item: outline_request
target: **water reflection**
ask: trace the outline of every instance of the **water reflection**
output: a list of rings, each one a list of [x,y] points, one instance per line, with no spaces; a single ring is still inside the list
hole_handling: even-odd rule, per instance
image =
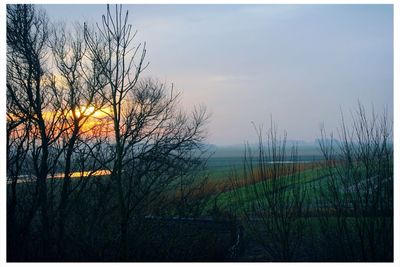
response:
[[[110,175],[112,171],[106,170],[98,170],[94,171],[87,171],[71,172],[70,177],[74,179],[81,178],[99,176],[103,176]],[[37,179],[35,175],[19,175],[17,181],[17,183],[26,183],[33,182]],[[47,179],[63,179],[64,177],[64,173],[56,173],[53,175],[48,175]],[[9,177],[7,177],[7,184],[11,184],[13,180]]]

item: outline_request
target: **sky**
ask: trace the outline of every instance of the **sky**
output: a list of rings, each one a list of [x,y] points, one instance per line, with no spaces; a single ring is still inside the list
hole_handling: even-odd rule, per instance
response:
[[[208,127],[208,143],[220,145],[242,144],[246,141],[254,142],[257,138],[253,125],[269,126],[271,117],[281,131],[286,130],[289,139],[313,142],[319,136],[320,128],[323,124],[328,132],[335,131],[340,122],[341,110],[348,119],[359,101],[369,110],[373,107],[378,114],[387,109],[391,121],[393,110],[393,12],[392,5],[224,5],[124,5],[123,8],[129,10],[129,21],[137,31],[136,43],[146,42],[147,48],[146,60],[151,63],[143,75],[171,84],[182,93],[181,103],[188,111],[195,105],[204,104],[212,115]],[[67,23],[100,22],[102,14],[106,13],[106,5],[39,5],[46,10],[52,22],[63,21]]]

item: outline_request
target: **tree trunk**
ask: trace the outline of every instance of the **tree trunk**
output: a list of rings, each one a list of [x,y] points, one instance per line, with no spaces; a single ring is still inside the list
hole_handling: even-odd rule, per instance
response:
[[[62,189],[60,202],[59,206],[58,229],[57,247],[58,251],[58,256],[63,260],[65,245],[64,247],[65,239],[64,241],[65,231],[65,223],[67,219],[67,206],[71,181],[70,173],[71,171],[71,165],[73,150],[76,141],[77,129],[75,127],[74,132],[67,149],[66,162],[64,173],[63,185]]]
[[[43,258],[46,258],[48,249],[49,242],[49,222],[47,204],[47,185],[46,183],[48,171],[48,140],[46,134],[46,130],[43,118],[42,119],[39,111],[40,116],[39,125],[41,136],[42,155],[40,165],[40,173],[37,178],[38,186],[39,199],[39,203],[41,215],[41,222],[42,230],[41,237],[42,241],[41,248],[41,253]]]
[[[120,231],[121,237],[120,242],[120,260],[123,261],[127,261],[128,253],[128,216],[127,218],[126,214],[121,214],[121,227]]]

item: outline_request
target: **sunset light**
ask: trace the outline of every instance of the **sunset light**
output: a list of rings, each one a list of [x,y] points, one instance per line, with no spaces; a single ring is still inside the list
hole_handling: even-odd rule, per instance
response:
[[[103,118],[107,116],[107,114],[110,114],[111,108],[106,108],[96,109],[96,107],[92,106],[82,106],[78,108],[77,108],[75,112],[77,118],[79,118],[82,116],[94,118],[99,119]],[[72,116],[72,111],[71,114]]]

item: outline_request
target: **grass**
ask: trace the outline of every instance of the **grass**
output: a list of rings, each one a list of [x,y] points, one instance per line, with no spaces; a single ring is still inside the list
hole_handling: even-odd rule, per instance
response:
[[[206,206],[206,213],[211,213],[217,207],[220,212],[228,212],[233,209],[238,212],[245,210],[255,203],[265,203],[270,190],[272,194],[272,180],[265,180],[257,181],[257,175],[252,179],[246,179],[243,175],[243,170],[235,173],[236,186],[228,179],[221,181],[221,179],[213,181],[208,185],[215,190],[214,197],[209,200]],[[275,189],[281,189],[283,194],[278,194],[279,198],[290,203],[294,196],[296,190],[300,190],[300,195],[304,195],[304,201],[303,205],[308,208],[308,212],[315,213],[316,208],[320,209],[317,199],[321,197],[321,192],[328,192],[331,180],[331,176],[335,171],[317,164],[303,164],[302,167],[296,175],[280,175],[275,182]],[[339,183],[339,197],[343,199],[354,199],[354,197],[347,194],[358,194],[350,190],[356,183],[360,184],[367,180],[365,172],[362,167],[358,168],[359,175],[357,179],[352,178],[343,184]],[[333,207],[321,207],[327,209],[326,212],[334,212]],[[259,196],[255,196],[254,192],[260,192]],[[239,198],[241,203],[236,203]],[[219,171],[216,175],[220,175]]]
[[[249,183],[252,181],[245,182],[238,188],[234,189],[231,187],[224,191],[219,194],[216,200],[217,206],[222,209],[227,209],[229,205],[231,205],[233,199],[238,196],[242,197],[243,202],[249,205],[255,200],[256,196],[250,193],[256,191],[262,192],[264,188],[271,188],[271,181],[267,180],[254,183]],[[311,187],[314,183],[318,183],[323,182],[325,177],[328,173],[328,170],[325,168],[312,168],[309,166],[311,169],[306,168],[298,173],[294,183],[291,175],[283,175],[278,178],[278,183],[282,184],[283,190],[287,191],[287,193],[296,186],[302,186],[307,185],[307,187]],[[215,200],[211,200],[209,204],[207,205],[207,209],[211,209],[215,204]],[[313,195],[309,195],[309,198],[312,199]],[[239,178],[241,174],[237,174]]]
[[[71,238],[69,247],[74,250],[70,253],[78,258],[87,256],[81,249],[85,247],[88,251],[111,250],[109,258],[113,259],[115,251],[112,249],[118,245],[116,238],[118,234],[118,216],[115,206],[115,196],[110,196],[104,202],[105,208],[98,201],[102,196],[102,191],[106,185],[107,176],[91,177],[91,182],[86,194],[82,198],[78,198],[79,202],[74,203],[74,211],[68,222]],[[347,255],[347,248],[340,245],[343,241],[346,246],[352,246],[359,249],[356,225],[357,215],[347,213],[338,219],[346,221],[353,244],[349,244],[349,240],[339,240],[345,238],[341,231],[336,212],[325,213],[315,210],[315,213],[304,213],[296,217],[290,218],[296,224],[304,225],[304,233],[301,244],[294,259],[313,261],[343,261],[355,259],[359,261],[363,259],[359,251],[354,252],[354,255]],[[174,259],[192,259],[205,255],[200,249],[212,242],[215,246],[207,250],[211,259],[216,259],[214,252],[223,255],[221,242],[226,242],[229,237],[224,233],[224,240],[220,241],[221,233],[214,229],[197,234],[196,227],[173,225],[161,226],[157,224],[141,236],[145,239],[154,238],[152,242],[146,240],[142,243],[150,247],[158,246],[159,252],[152,254],[145,254],[136,257],[154,260],[158,257],[162,260],[170,257]],[[222,213],[221,218],[228,214],[231,209],[240,212],[248,208],[256,201],[264,201],[257,198],[251,192],[271,187],[271,180],[253,182],[243,178],[243,172],[239,171],[235,174],[240,182],[238,188],[229,187],[230,181],[230,167],[215,166],[208,170],[211,178],[206,188],[205,194],[210,193],[211,197],[205,205],[204,216],[213,216],[215,203]],[[295,178],[282,172],[277,181],[277,185],[283,189],[282,199],[290,201],[294,189],[307,190],[305,206],[312,208],[319,193],[312,188],[327,189],[329,169],[314,164],[303,164]],[[366,224],[380,224],[375,226],[374,231],[382,229],[389,231],[392,218],[386,215],[364,219]],[[390,259],[390,253],[386,255],[390,248],[390,242],[377,239],[377,242],[386,243],[387,249],[379,248],[378,257],[385,260]],[[53,190],[56,195],[62,179],[52,179],[49,183],[49,190]],[[17,188],[20,194],[34,189],[34,184],[18,184]],[[137,235],[133,234],[130,241],[140,243],[131,246],[138,248],[144,247],[137,239]],[[234,199],[238,194],[243,197],[244,201],[235,206]],[[94,214],[88,212],[101,206],[102,213]],[[93,259],[103,258],[107,259],[108,256],[99,255],[92,255]],[[261,232],[265,230],[264,226],[260,223]],[[161,238],[160,234],[166,234],[166,238]],[[384,222],[387,227],[379,227]],[[58,203],[54,198],[53,206]],[[79,180],[73,179],[73,185]],[[272,235],[266,235],[267,241]],[[25,202],[29,202],[29,198],[25,198]],[[192,255],[193,251],[200,252]],[[89,221],[82,221],[82,217]],[[164,212],[167,217],[170,213]],[[247,232],[250,228],[245,226]],[[170,234],[175,238],[170,239]],[[132,228],[135,234],[136,228]],[[176,254],[170,254],[172,250]],[[149,250],[143,249],[144,253]],[[162,249],[166,250],[161,253]]]

